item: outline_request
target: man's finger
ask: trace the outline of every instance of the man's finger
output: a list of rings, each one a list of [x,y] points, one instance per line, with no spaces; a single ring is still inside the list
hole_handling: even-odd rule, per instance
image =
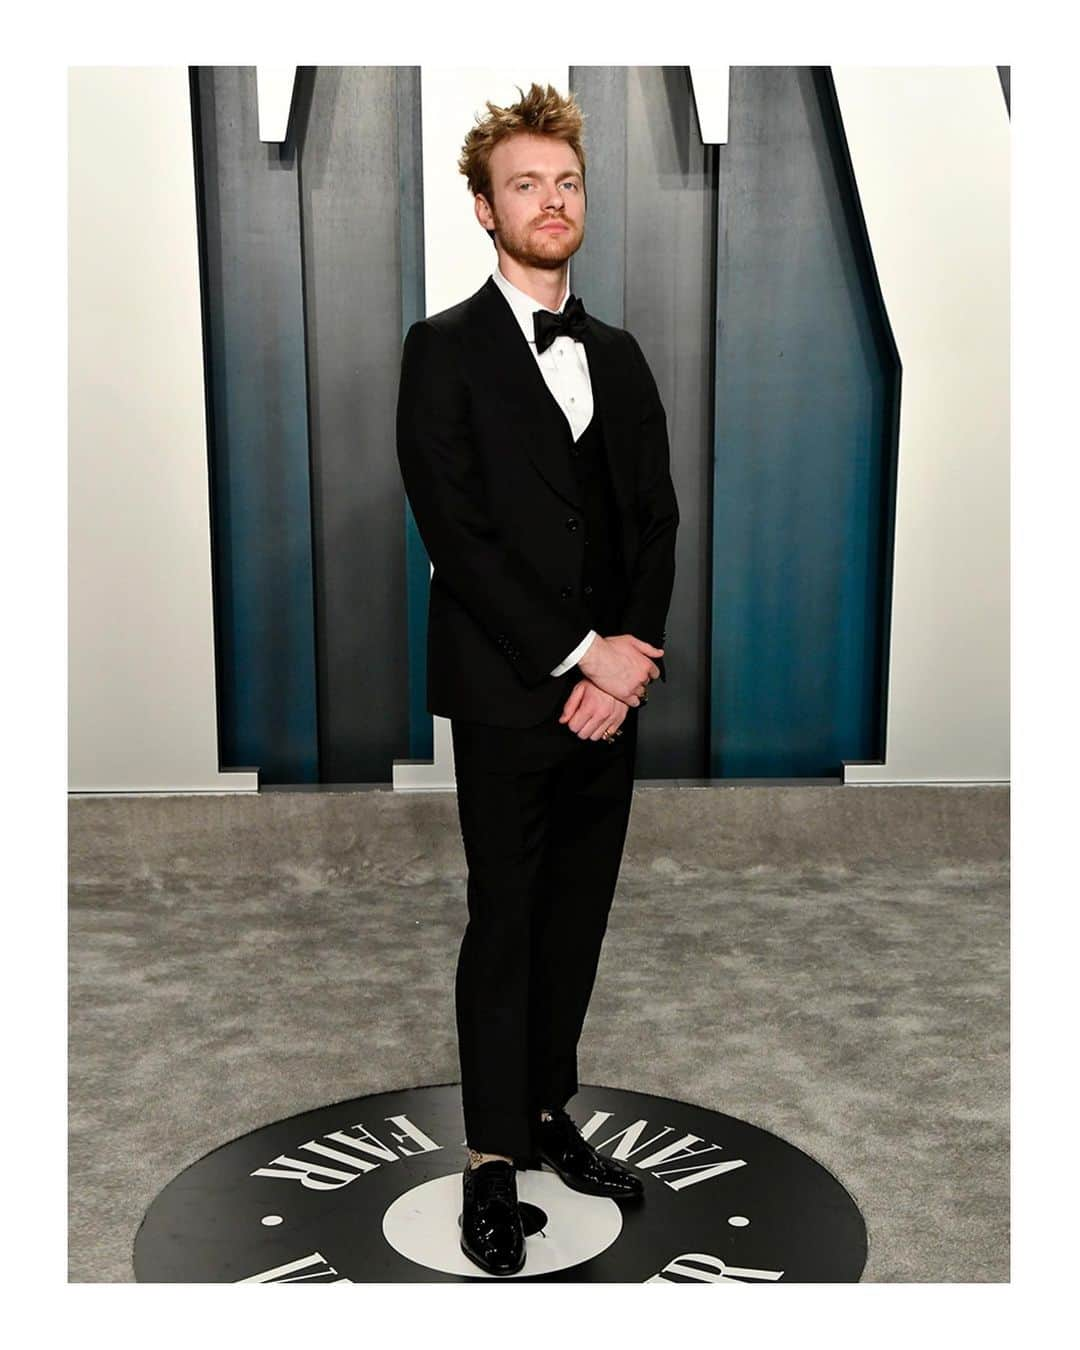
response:
[[[603,724],[606,719],[602,716],[594,713],[586,719],[586,720],[576,733],[581,739],[592,739]]]
[[[565,703],[563,711],[559,718],[559,722],[565,722],[572,716],[581,702],[587,686],[583,680],[575,686]]]
[[[572,717],[569,729],[580,737],[587,737],[595,727],[598,721],[603,715],[596,706],[596,701],[587,696],[593,692],[589,685],[585,685],[582,690],[583,695],[576,710]]]
[[[580,736],[584,728],[592,722],[597,715],[590,699],[583,697],[574,713],[570,728],[575,734]]]

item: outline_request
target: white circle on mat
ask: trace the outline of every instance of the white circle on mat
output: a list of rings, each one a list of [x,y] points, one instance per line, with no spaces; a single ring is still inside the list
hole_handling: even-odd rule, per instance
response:
[[[622,1229],[622,1213],[617,1203],[605,1197],[585,1196],[568,1189],[555,1172],[528,1170],[517,1174],[517,1198],[540,1208],[548,1215],[546,1227],[526,1238],[526,1262],[518,1278],[564,1270],[590,1260],[614,1244]],[[396,1199],[384,1213],[382,1228],[385,1239],[400,1254],[420,1266],[450,1274],[503,1280],[511,1277],[490,1275],[465,1256],[459,1248],[462,1199],[461,1171],[417,1185]]]

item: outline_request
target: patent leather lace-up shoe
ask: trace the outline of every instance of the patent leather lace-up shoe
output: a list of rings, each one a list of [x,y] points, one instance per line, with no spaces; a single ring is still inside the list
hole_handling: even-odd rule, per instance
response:
[[[580,1134],[574,1122],[564,1110],[553,1108],[551,1120],[540,1120],[537,1129],[537,1158],[549,1164],[569,1187],[584,1194],[604,1196],[614,1199],[639,1198],[644,1193],[641,1180],[620,1163],[598,1153]]]
[[[513,1275],[523,1268],[526,1257],[525,1240],[518,1206],[515,1165],[497,1159],[484,1162],[474,1169],[467,1162],[463,1174],[463,1204],[460,1245],[463,1253],[483,1270],[494,1275]]]

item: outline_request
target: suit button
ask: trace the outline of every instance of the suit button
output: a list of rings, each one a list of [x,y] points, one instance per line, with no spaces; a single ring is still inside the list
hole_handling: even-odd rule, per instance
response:
[[[586,584],[583,588],[583,592],[587,595],[591,595],[593,590],[592,585]]]
[[[572,532],[577,530],[579,523],[576,518],[571,517],[566,520],[565,524],[567,529]]]
[[[571,587],[563,587],[560,592],[560,598],[565,599],[571,598],[573,592]]]

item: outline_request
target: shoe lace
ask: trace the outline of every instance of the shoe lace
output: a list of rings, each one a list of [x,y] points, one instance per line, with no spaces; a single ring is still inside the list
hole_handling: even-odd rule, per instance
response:
[[[512,1204],[515,1197],[515,1173],[512,1165],[498,1162],[482,1164],[477,1170],[485,1173],[485,1192],[489,1199],[499,1199]]]
[[[560,1146],[579,1158],[595,1154],[595,1150],[581,1134],[573,1118],[564,1110],[552,1111],[552,1120],[548,1122],[546,1128],[551,1131]]]
[[[575,1123],[568,1113],[563,1110],[554,1110],[550,1120],[546,1123],[547,1129],[565,1137],[582,1138]]]

